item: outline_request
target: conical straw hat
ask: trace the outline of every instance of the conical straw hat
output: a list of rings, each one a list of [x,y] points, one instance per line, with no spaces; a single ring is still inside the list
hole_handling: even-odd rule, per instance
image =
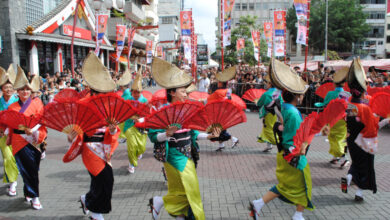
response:
[[[32,80],[29,87],[31,88],[33,92],[38,92],[40,89],[40,79],[39,75],[35,75],[32,79]]]
[[[120,86],[126,86],[130,84],[132,80],[132,77],[129,69],[127,67],[126,70],[121,77],[117,82],[117,85]]]
[[[278,88],[282,90],[285,89],[290,92],[296,94],[304,94],[308,88],[308,87],[305,81],[294,71],[287,65],[273,58],[272,58],[269,71],[270,78],[273,85]]]
[[[26,76],[22,68],[18,65],[17,68],[17,73],[16,78],[14,84],[14,89],[18,90],[26,86],[26,85],[32,89]]]
[[[9,82],[9,78],[8,74],[4,68],[0,67],[0,87],[6,83],[8,80]]]
[[[141,92],[143,90],[142,85],[142,75],[141,71],[142,73],[141,67],[137,73],[136,77],[133,82],[131,89],[132,90]]]
[[[116,89],[116,85],[109,72],[107,68],[102,64],[101,60],[97,57],[93,51],[91,51],[86,58],[83,65],[82,70],[83,77],[87,85],[92,89],[99,92],[110,92]]]
[[[186,89],[186,93],[190,93],[196,91],[197,89],[194,83],[191,83]]]
[[[221,82],[226,82],[234,78],[236,74],[236,66],[235,66],[228,68],[223,71],[216,74],[216,79]]]
[[[192,77],[174,65],[159,58],[155,58],[153,59],[152,68],[152,72],[153,78],[156,82],[158,84],[162,87],[166,89],[185,87],[189,85],[192,81]]]
[[[348,76],[349,68],[347,67],[345,67],[341,69],[336,72],[333,78],[333,81],[336,83],[340,83],[344,81],[347,77]]]
[[[347,82],[348,80],[348,85],[352,90],[352,88],[356,89],[360,91],[362,90],[367,91],[367,87],[366,83],[367,79],[366,76],[365,71],[360,61],[360,58],[358,57],[352,61],[350,68],[349,67],[348,77]]]

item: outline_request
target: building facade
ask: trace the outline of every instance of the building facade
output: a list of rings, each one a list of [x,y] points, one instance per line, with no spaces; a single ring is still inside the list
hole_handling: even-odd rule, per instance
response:
[[[360,0],[360,4],[364,7],[363,8],[364,13],[368,15],[367,16],[366,23],[370,25],[370,31],[365,35],[366,39],[364,42],[355,43],[353,52],[356,54],[368,54],[378,58],[382,58],[386,57],[386,38],[385,34],[386,26],[386,12],[387,0]]]
[[[387,0],[387,5],[386,22],[386,34],[385,32],[386,37],[385,52],[385,58],[390,58],[390,0]]]

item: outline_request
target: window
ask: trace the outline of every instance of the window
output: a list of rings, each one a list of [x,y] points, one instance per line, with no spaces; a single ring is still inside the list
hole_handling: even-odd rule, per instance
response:
[[[238,10],[238,12],[241,8],[241,4],[239,3],[235,3],[235,10]]]
[[[249,10],[254,10],[254,3],[249,3]]]
[[[371,38],[383,38],[384,36],[384,26],[371,26],[371,30],[366,34],[366,37]]]
[[[388,34],[386,43],[390,43],[390,34],[389,36]]]
[[[385,0],[360,0],[360,4],[384,4],[386,3]]]
[[[378,45],[383,45],[383,41],[378,41]]]
[[[390,24],[388,24],[387,27],[388,30],[390,30]]]
[[[162,24],[172,24],[173,22],[173,21],[172,17],[162,17],[162,22],[161,20]]]
[[[246,11],[248,9],[247,4],[248,3],[242,3],[241,7],[242,5],[241,9],[242,8],[243,11]]]
[[[367,19],[385,19],[385,12],[377,11],[370,11],[372,12],[367,12]]]
[[[256,3],[255,6],[256,11],[257,10],[261,10],[262,8],[261,7],[261,3]]]

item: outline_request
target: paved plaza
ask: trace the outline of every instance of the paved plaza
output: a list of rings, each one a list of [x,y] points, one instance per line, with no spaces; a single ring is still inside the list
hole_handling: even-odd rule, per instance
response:
[[[248,122],[237,126],[229,130],[232,134],[240,139],[240,144],[234,149],[230,148],[230,141],[224,152],[215,152],[217,144],[206,141],[200,141],[201,153],[201,158],[197,169],[206,219],[250,219],[247,210],[248,202],[265,194],[267,190],[275,184],[276,148],[270,153],[261,153],[265,145],[256,142],[256,136],[260,133],[261,123],[256,113],[247,113]],[[355,204],[354,199],[355,187],[350,188],[349,194],[342,194],[340,188],[340,177],[346,174],[347,170],[341,170],[337,167],[331,167],[329,163],[331,157],[328,153],[329,147],[325,137],[316,137],[311,146],[308,156],[313,182],[313,202],[316,206],[315,211],[305,211],[304,216],[308,219],[390,219],[390,213],[390,140],[390,128],[379,131],[380,149],[375,159],[375,164],[378,188],[377,195],[365,190],[365,202],[361,204]],[[56,219],[88,219],[82,213],[78,201],[79,196],[89,190],[90,178],[79,156],[75,161],[66,164],[62,162],[62,158],[68,146],[65,135],[49,129],[47,153],[46,159],[41,162],[40,175],[40,199],[43,206],[43,210],[35,211],[24,201],[22,188],[24,183],[19,175],[17,191],[19,196],[11,198],[6,195],[6,184],[0,186],[0,219]],[[115,179],[112,203],[112,212],[104,217],[108,219],[152,219],[147,205],[148,199],[153,196],[166,194],[167,189],[161,170],[162,164],[154,159],[152,146],[148,139],[147,149],[140,162],[135,174],[129,174],[126,168],[128,164],[126,145],[121,143],[112,159]],[[262,211],[263,219],[290,219],[296,209],[292,206],[276,199],[265,206]],[[164,210],[160,219],[172,219]]]

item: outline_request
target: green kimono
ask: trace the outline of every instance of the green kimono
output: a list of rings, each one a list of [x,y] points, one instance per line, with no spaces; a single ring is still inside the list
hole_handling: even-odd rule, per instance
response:
[[[312,183],[310,169],[305,155],[300,156],[299,162],[297,168],[290,165],[283,157],[283,153],[291,147],[293,147],[293,137],[295,136],[296,132],[303,120],[299,110],[294,106],[287,103],[282,103],[282,113],[284,124],[284,129],[282,135],[283,141],[282,139],[283,150],[277,153],[277,159],[276,176],[279,183],[270,189],[274,193],[278,194],[280,199],[286,202],[296,205],[301,205],[310,210],[314,209],[312,202],[311,204],[312,190]]]
[[[16,181],[19,173],[16,163],[15,159],[12,152],[12,146],[6,144],[7,137],[5,136],[4,136],[0,138],[0,148],[2,153],[3,159],[4,172],[3,181],[5,183],[11,183]],[[16,95],[12,95],[14,96],[11,96],[7,103],[3,97],[0,98],[0,112],[9,108],[7,107],[13,103],[18,101],[18,97]]]
[[[328,137],[329,142],[330,146],[329,153],[335,157],[335,158],[343,156],[345,153],[345,148],[347,145],[346,140],[347,136],[347,132],[346,121],[343,119],[341,119],[331,128]],[[338,87],[333,91],[328,92],[325,98],[323,103],[315,103],[316,108],[317,107],[322,107],[328,105],[331,100],[336,99],[339,97],[339,93],[344,91],[342,87]]]
[[[258,142],[263,143],[269,143],[275,145],[276,143],[273,131],[273,127],[276,121],[277,121],[277,117],[276,114],[271,113],[266,110],[266,106],[268,106],[274,100],[273,96],[277,91],[277,89],[275,88],[270,88],[265,92],[257,102],[257,106],[260,107],[259,116],[260,119],[264,118],[263,121],[263,128],[261,133],[258,137]],[[281,99],[277,100],[275,100],[280,102]]]
[[[171,215],[176,216],[184,215],[188,217],[190,208],[193,214],[197,220],[204,220],[205,216],[199,188],[199,184],[195,167],[193,160],[187,157],[182,153],[173,147],[169,147],[168,141],[165,141],[166,155],[166,161],[164,164],[168,182],[168,193],[163,198],[165,210]],[[160,130],[150,129],[148,135],[150,139],[154,144],[158,143],[157,136],[160,132],[164,134],[165,130]],[[190,133],[192,145],[196,148],[199,149],[199,148],[196,142],[199,132],[195,130],[191,130]]]
[[[147,136],[145,133],[141,132],[135,127],[134,126],[134,121],[130,119],[129,119],[120,125],[120,126],[122,134],[126,137],[128,156],[129,162],[135,167],[139,166],[138,165],[138,157],[144,153],[146,149],[146,142]],[[122,97],[126,100],[135,100],[131,95],[130,90],[126,89],[123,94]],[[147,103],[147,99],[141,94],[139,99],[137,101],[141,102],[142,103]]]

